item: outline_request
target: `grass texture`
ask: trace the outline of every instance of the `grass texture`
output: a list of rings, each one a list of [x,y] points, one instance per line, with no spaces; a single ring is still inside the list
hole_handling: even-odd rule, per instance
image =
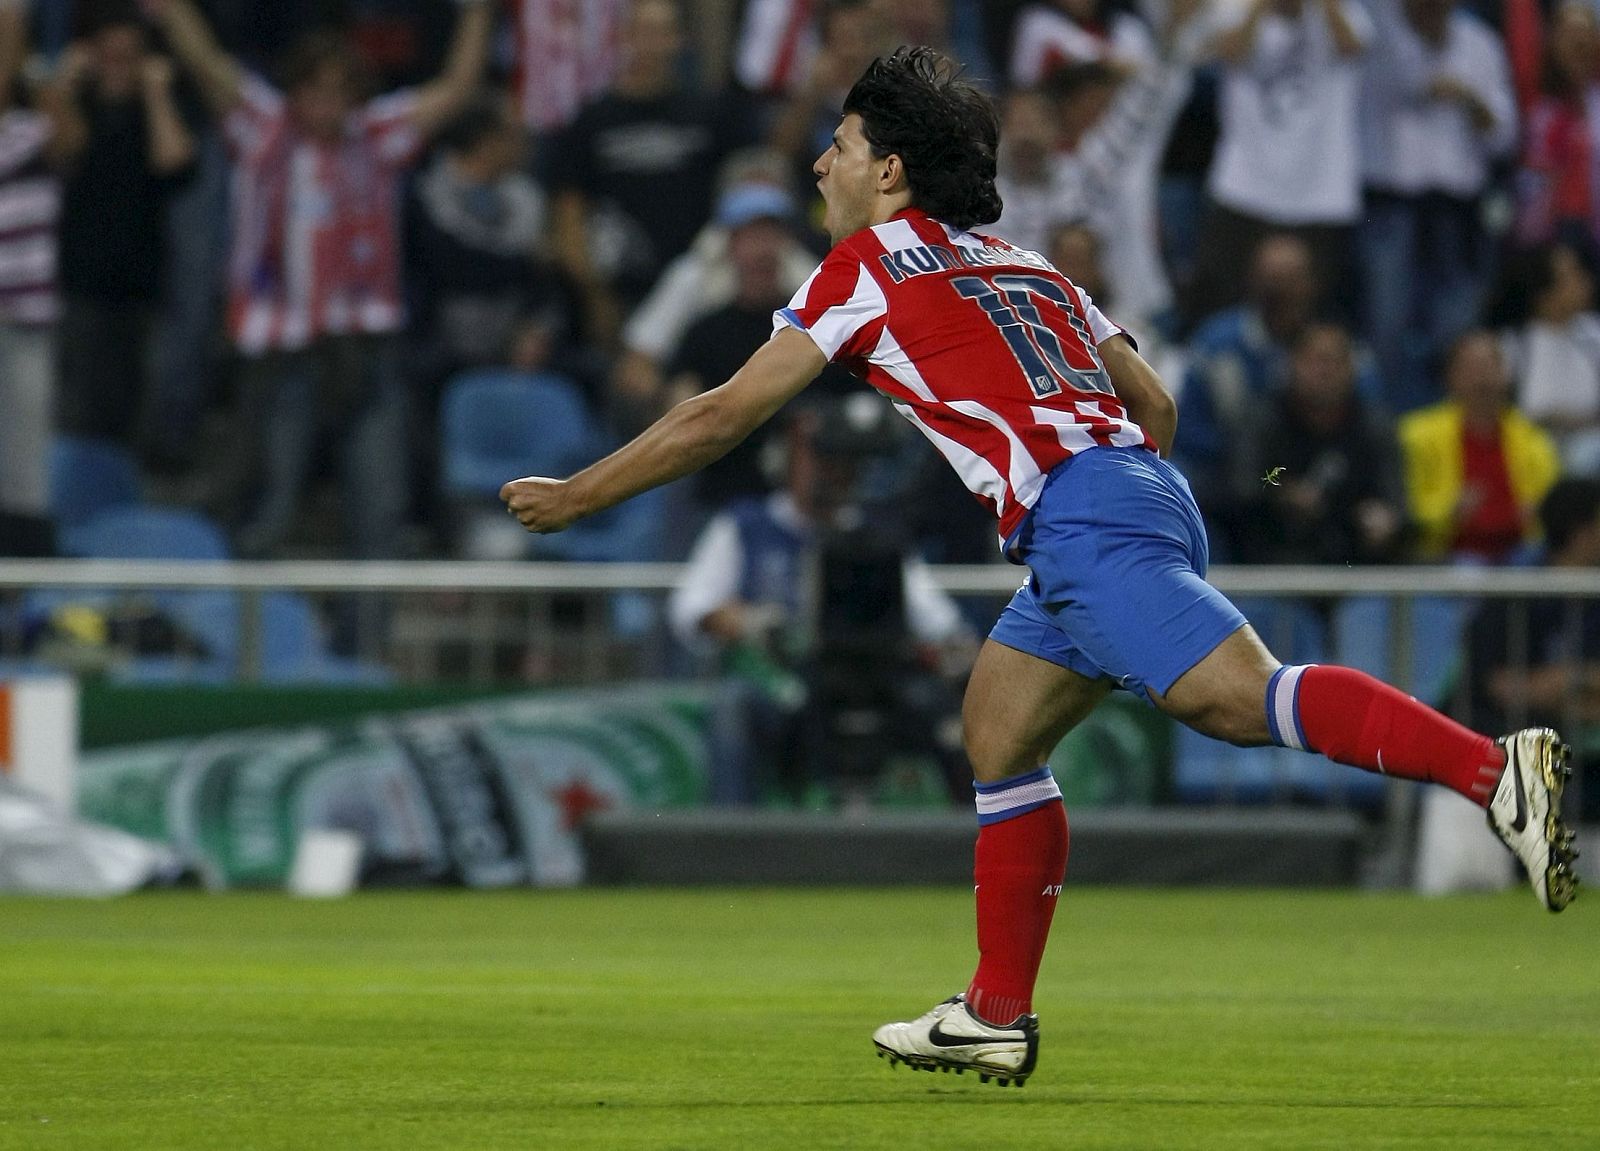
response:
[[[1526,895],[1438,900],[1340,893],[1074,890],[1068,885],[1041,981],[1042,1050],[1037,1074],[1023,1090],[897,1069],[874,1058],[868,1036],[878,1022],[915,1015],[963,986],[973,958],[970,892],[949,889],[810,891],[752,889],[370,894],[335,903],[296,902],[278,895],[157,894],[104,903],[0,899],[0,1148],[213,1149],[774,1149],[1313,1148],[1586,1149],[1600,1148],[1600,905],[1549,917]]]

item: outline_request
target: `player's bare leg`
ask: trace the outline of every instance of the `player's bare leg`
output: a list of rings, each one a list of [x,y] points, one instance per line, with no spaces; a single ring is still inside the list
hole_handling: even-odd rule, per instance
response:
[[[988,785],[1038,768],[1064,736],[1093,710],[1112,688],[1110,680],[1090,678],[989,639],[982,646],[969,679],[963,704],[963,729],[965,746],[977,783]]]
[[[1270,679],[1282,666],[1266,647],[1252,627],[1246,624],[1227,638],[1203,660],[1177,680],[1164,695],[1151,689],[1151,700],[1167,714],[1203,734],[1239,746],[1265,746],[1273,742],[1267,716],[1262,705]]]
[[[1038,1044],[1038,1020],[1031,1012],[1032,992],[1064,876],[1069,833],[1058,787],[1043,764],[1060,739],[1101,701],[1112,686],[990,640],[986,642],[974,667],[963,708],[965,743],[974,769],[980,827],[974,869],[980,963],[966,993],[943,1002],[916,1020],[884,1025],[873,1036],[881,1057],[922,1070],[976,1070],[982,1079],[1021,1086],[1035,1068]]]
[[[1560,818],[1560,799],[1568,771],[1568,750],[1556,732],[1544,728],[1527,729],[1493,740],[1467,729],[1402,692],[1356,670],[1329,665],[1282,666],[1248,625],[1233,634],[1162,694],[1151,692],[1159,708],[1204,734],[1242,746],[1277,745],[1315,751],[1341,763],[1400,777],[1444,784],[1486,809],[1489,825],[1522,863],[1539,902],[1551,911],[1561,911],[1575,895],[1573,835]]]

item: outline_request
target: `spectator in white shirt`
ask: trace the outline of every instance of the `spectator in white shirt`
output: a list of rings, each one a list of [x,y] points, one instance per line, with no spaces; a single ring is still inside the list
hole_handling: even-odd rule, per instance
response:
[[[610,419],[620,429],[627,430],[657,417],[667,400],[662,373],[679,348],[683,336],[696,321],[730,303],[738,294],[737,267],[728,250],[731,232],[758,218],[792,225],[798,217],[797,205],[781,180],[782,164],[765,164],[754,151],[725,167],[725,184],[711,221],[696,237],[689,250],[670,263],[622,329],[622,350],[610,385]],[[816,257],[791,230],[782,246],[779,279],[785,292],[793,292],[815,269]]]
[[[1029,251],[1043,252],[1052,223],[1058,218],[1051,178],[1056,132],[1056,120],[1050,100],[1037,88],[1018,89],[1007,95],[1003,104],[1001,142],[997,158],[996,186],[1003,203],[1003,214],[987,231]]]
[[[1509,357],[1518,381],[1519,408],[1555,438],[1565,472],[1600,477],[1600,314],[1596,313],[1596,278],[1575,248],[1558,242],[1533,249],[1516,257],[1508,268],[1504,319],[1521,320],[1520,328],[1508,337]]]
[[[998,229],[1006,237],[1032,230],[1035,243],[1047,243],[1049,226],[1069,220],[1086,224],[1100,240],[1108,282],[1119,300],[1118,322],[1145,339],[1154,337],[1172,304],[1172,290],[1160,257],[1157,215],[1157,184],[1161,157],[1172,125],[1189,91],[1192,59],[1198,44],[1194,2],[1174,4],[1162,35],[1159,59],[1130,70],[1104,59],[1068,64],[1056,69],[1042,87],[1052,106],[1054,156],[1050,161],[1048,190],[1039,197],[1036,176],[1021,205],[1009,205]],[[1014,103],[1007,107],[1013,126],[1027,106]],[[1002,183],[1002,196],[1015,190]]]
[[[1355,0],[1230,0],[1213,15],[1214,48],[1223,65],[1219,139],[1208,180],[1209,208],[1195,259],[1196,271],[1188,311],[1193,320],[1238,302],[1251,252],[1269,233],[1293,231],[1310,243],[1319,279],[1330,300],[1348,302],[1353,269],[1351,233],[1361,211],[1357,115],[1362,55],[1373,33],[1370,18]]]
[[[716,655],[725,673],[746,688],[743,700],[754,760],[743,773],[716,772],[714,800],[745,802],[777,786],[796,800],[836,767],[822,752],[833,723],[827,667],[823,548],[827,537],[858,539],[871,522],[853,501],[861,466],[883,436],[888,405],[860,392],[829,405],[810,404],[793,411],[785,437],[785,488],[766,497],[737,500],[709,522],[696,543],[668,605],[669,620],[677,637],[692,651]],[[964,793],[968,769],[952,719],[960,709],[935,672],[941,650],[964,661],[972,656],[972,636],[959,610],[920,561],[908,553],[901,557],[901,621],[866,624],[880,642],[869,667],[860,667],[857,679],[892,683],[866,710],[883,715],[896,745],[933,755],[953,795]],[[878,563],[878,550],[870,557],[850,554],[850,562]],[[857,597],[871,613],[871,597]],[[892,565],[896,559],[891,548],[883,550]]]
[[[1107,61],[1130,70],[1154,63],[1157,58],[1155,39],[1145,22],[1127,9],[1112,9],[1102,0],[1054,0],[1032,4],[1023,10],[1017,21],[1010,67],[1010,83],[1015,88],[1039,84],[1058,68],[1075,63]]]
[[[1506,54],[1498,36],[1482,21],[1457,7],[1457,0],[1368,0],[1378,33],[1366,58],[1361,105],[1361,158],[1365,186],[1365,216],[1360,233],[1365,327],[1393,410],[1402,411],[1438,400],[1434,385],[1444,351],[1477,320],[1484,298],[1489,263],[1480,202],[1489,184],[1491,162],[1511,149],[1516,133],[1516,106]]]

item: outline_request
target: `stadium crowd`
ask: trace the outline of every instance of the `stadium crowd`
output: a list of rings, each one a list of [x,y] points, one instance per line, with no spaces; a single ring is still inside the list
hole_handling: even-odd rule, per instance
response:
[[[491,476],[577,465],[740,364],[825,249],[809,166],[835,126],[842,93],[876,53],[905,41],[944,47],[993,90],[1003,114],[1000,236],[1044,252],[1135,336],[1181,398],[1177,454],[1209,518],[1215,561],[1292,563],[1527,562],[1537,553],[1537,506],[1560,475],[1600,475],[1600,339],[1595,256],[1600,229],[1600,22],[1587,0],[593,0],[0,0],[0,551],[49,547],[52,460],[64,445],[131,457],[144,499],[193,505],[220,521],[237,556],[522,555],[542,544],[493,519]],[[668,496],[663,509],[553,554],[622,559],[678,558],[720,510],[782,487],[773,430]],[[910,432],[861,481],[905,513],[931,560],[997,559],[987,518]],[[510,442],[530,401],[534,442]],[[828,373],[823,395],[859,387]]]

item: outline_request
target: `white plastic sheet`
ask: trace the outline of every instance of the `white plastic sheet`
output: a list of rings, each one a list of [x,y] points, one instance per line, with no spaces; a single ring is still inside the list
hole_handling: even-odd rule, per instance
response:
[[[176,877],[180,865],[170,849],[112,828],[71,818],[42,796],[0,779],[0,891],[48,895],[107,896],[120,894]]]

